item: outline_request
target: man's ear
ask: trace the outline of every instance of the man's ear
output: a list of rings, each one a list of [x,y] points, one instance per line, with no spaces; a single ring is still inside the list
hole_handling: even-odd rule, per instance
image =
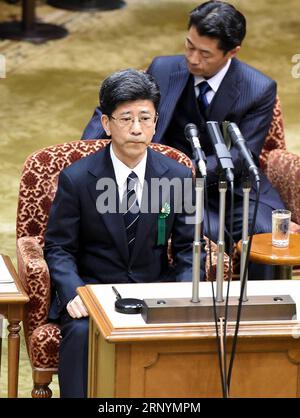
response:
[[[237,46],[230,51],[229,52],[230,58],[231,58],[235,57],[240,50],[241,48],[241,46]]]
[[[153,137],[155,135],[156,131],[157,123],[158,119],[158,115],[157,117],[154,125]]]
[[[108,116],[104,114],[105,115],[101,115],[101,122],[103,127],[105,131],[107,136],[110,136],[111,135],[110,126],[110,121]]]

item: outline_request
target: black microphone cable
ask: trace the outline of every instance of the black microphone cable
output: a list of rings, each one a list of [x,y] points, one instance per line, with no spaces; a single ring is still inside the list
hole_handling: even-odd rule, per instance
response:
[[[225,181],[231,185],[231,209],[229,238],[230,242],[229,247],[229,273],[226,299],[225,304],[224,317],[219,319],[222,332],[221,333],[221,345],[222,355],[221,359],[222,375],[226,375],[226,381],[223,385],[223,393],[224,397],[228,397],[227,376],[227,326],[228,316],[229,294],[229,290],[231,278],[232,263],[233,233],[232,234],[233,226],[234,193],[234,178],[232,157],[225,143],[217,121],[207,121],[206,126],[208,134],[214,148],[218,163],[219,168],[223,174],[219,181]]]
[[[227,387],[227,375],[224,371],[223,367],[221,346],[220,337],[223,337],[219,335],[217,314],[216,305],[216,300],[214,288],[214,281],[212,277],[210,279],[211,282],[212,292],[214,319],[215,327],[217,343],[217,347],[219,366],[221,382],[223,397],[225,398],[228,392]],[[209,246],[209,268],[211,273],[212,265],[212,260],[211,241],[210,237],[211,235],[210,220],[208,202],[207,180],[204,178],[205,205],[207,225]]]
[[[200,174],[204,181],[204,196],[206,217],[207,221],[208,237],[209,259],[209,269],[211,274],[212,267],[212,263],[211,238],[210,240],[211,233],[208,200],[207,184],[206,167],[202,164],[201,166],[199,163],[199,159],[203,163],[206,159],[204,154],[201,149],[199,138],[199,134],[198,127],[194,124],[188,124],[185,128],[185,136],[189,141],[195,157],[195,164],[194,164],[196,172]],[[226,386],[227,376],[223,369],[222,362],[222,358],[221,345],[218,327],[218,323],[216,307],[216,299],[215,295],[213,282],[213,278],[211,278],[213,307],[214,319],[216,334],[217,342],[217,348],[221,381],[223,397],[226,397],[227,390]]]
[[[232,271],[233,267],[232,263],[233,251],[233,232],[234,210],[234,183],[232,180],[230,183],[230,214],[229,237],[229,272],[227,284],[227,290],[225,302],[224,323],[223,343],[224,349],[224,373],[227,377],[227,328],[229,308],[229,300],[230,286],[232,279]],[[226,379],[226,388],[227,390],[226,397],[229,397],[229,389],[228,384]]]
[[[230,387],[233,367],[236,351],[240,321],[243,304],[243,296],[246,282],[246,278],[248,267],[250,251],[255,227],[258,208],[260,192],[260,181],[257,180],[256,183],[257,190],[256,191],[256,197],[254,210],[252,222],[251,224],[248,244],[243,274],[240,293],[239,302],[237,312],[237,316],[234,336],[233,339],[230,362],[228,370],[227,381],[228,392],[230,391]]]

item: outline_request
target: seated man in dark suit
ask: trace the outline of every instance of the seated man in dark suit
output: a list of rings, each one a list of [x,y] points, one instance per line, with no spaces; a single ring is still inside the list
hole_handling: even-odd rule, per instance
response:
[[[59,178],[57,193],[51,208],[45,239],[45,255],[53,284],[53,297],[49,317],[60,321],[62,334],[60,349],[59,380],[62,397],[86,397],[87,391],[88,313],[75,288],[89,284],[132,283],[170,281],[190,281],[192,277],[192,252],[194,232],[194,189],[191,170],[174,160],[148,148],[154,134],[160,97],[159,88],[151,75],[134,70],[125,70],[112,75],[103,82],[100,92],[101,121],[107,135],[111,137],[111,144],[104,149],[74,163],[62,171]],[[168,262],[168,240],[172,236],[172,267]],[[205,266],[203,252],[201,266]]]
[[[158,123],[153,141],[169,145],[178,148],[192,158],[192,151],[188,142],[185,138],[184,129],[187,123],[195,123],[199,128],[201,133],[200,142],[207,158],[208,201],[210,213],[211,233],[204,227],[204,233],[216,242],[218,238],[218,218],[219,208],[217,162],[213,147],[206,131],[205,125],[207,120],[218,121],[221,125],[223,121],[235,122],[239,127],[258,166],[260,153],[270,126],[276,95],[276,83],[270,78],[236,58],[246,32],[246,21],[244,16],[230,4],[217,1],[208,1],[195,8],[190,15],[187,36],[185,42],[185,55],[156,57],[147,71],[155,77],[160,87],[161,97]],[[271,213],[273,209],[285,207],[279,195],[272,187],[265,175],[261,172],[260,200],[254,233],[271,232]],[[236,243],[242,237],[242,197],[241,176],[242,166],[238,151],[232,146],[231,153],[233,160],[235,176],[235,213],[233,231],[233,238]],[[83,139],[105,137],[105,132],[100,122],[101,110],[97,108],[83,135]],[[270,266],[260,266],[258,270],[252,264],[248,278],[272,278],[272,270]],[[250,196],[250,224],[252,220],[256,195],[256,187],[254,183]],[[229,210],[227,209],[225,236],[229,242]],[[230,200],[228,199],[227,208],[229,208]]]

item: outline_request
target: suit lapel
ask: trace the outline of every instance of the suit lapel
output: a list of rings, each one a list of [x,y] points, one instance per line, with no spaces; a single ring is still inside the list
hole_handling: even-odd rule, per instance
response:
[[[176,105],[188,80],[189,76],[189,72],[185,62],[185,58],[183,57],[178,69],[170,74],[168,88],[166,95],[162,99],[159,109],[159,116],[155,135],[152,142],[163,142],[159,140],[164,137],[163,136],[168,126]]]
[[[212,101],[206,110],[207,120],[215,120],[220,122],[224,120],[230,109],[232,109],[233,105],[238,98],[240,94],[239,85],[239,78],[238,73],[236,70],[236,66],[238,65],[238,61],[234,58],[233,58],[229,68],[219,88]]]
[[[100,197],[101,199],[101,194],[107,192],[102,190],[97,190],[97,184],[98,180],[108,179],[111,181],[112,191],[109,195],[109,199],[111,199],[113,209],[116,209],[115,214],[108,211],[99,214],[119,251],[121,256],[127,264],[130,256],[129,255],[126,232],[124,224],[123,215],[119,213],[119,197],[117,184],[109,150],[111,146],[107,146],[104,150],[95,154],[95,158],[91,163],[88,169],[91,176],[91,180],[87,187],[94,203],[95,204]]]

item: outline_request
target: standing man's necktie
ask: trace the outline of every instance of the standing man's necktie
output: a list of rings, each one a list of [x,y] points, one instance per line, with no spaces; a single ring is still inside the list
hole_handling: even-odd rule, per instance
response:
[[[198,101],[201,112],[204,113],[209,104],[206,95],[206,93],[212,89],[208,83],[209,82],[204,81],[199,84],[198,85],[199,90]]]
[[[122,204],[123,208],[125,208],[123,214],[125,227],[126,229],[129,251],[130,255],[134,246],[137,226],[138,221],[140,213],[140,209],[138,204],[137,197],[135,190],[135,187],[138,179],[136,174],[132,171],[127,178],[127,189],[124,194]]]

